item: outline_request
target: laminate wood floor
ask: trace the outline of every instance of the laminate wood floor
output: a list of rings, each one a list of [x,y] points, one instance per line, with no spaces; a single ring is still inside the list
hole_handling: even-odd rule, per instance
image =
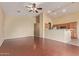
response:
[[[79,47],[77,46],[72,45],[68,44],[67,44],[53,40],[45,39],[46,38],[42,39],[44,38],[34,37],[25,37],[23,38],[9,39],[5,40],[1,46],[0,49],[0,55],[5,56],[79,56]]]

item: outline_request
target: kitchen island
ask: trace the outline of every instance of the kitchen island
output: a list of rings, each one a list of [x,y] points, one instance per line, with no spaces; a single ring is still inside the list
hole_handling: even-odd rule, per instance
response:
[[[48,38],[49,39],[58,41],[67,43],[70,42],[71,38],[71,34],[70,30],[66,29],[53,29],[49,30],[45,30],[45,38]]]

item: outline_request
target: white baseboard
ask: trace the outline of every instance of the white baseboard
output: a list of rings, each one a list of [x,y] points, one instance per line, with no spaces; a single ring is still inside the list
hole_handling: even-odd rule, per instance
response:
[[[8,39],[20,38],[25,37],[33,36],[35,35],[31,35],[25,36],[27,35],[19,35],[21,36],[16,36],[6,37],[4,38],[5,40]]]

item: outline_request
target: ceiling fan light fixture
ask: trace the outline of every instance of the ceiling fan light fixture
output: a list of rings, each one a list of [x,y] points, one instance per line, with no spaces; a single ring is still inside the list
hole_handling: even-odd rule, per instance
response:
[[[32,12],[34,14],[39,14],[42,9],[43,8],[40,8],[36,5],[38,5],[36,2],[34,3],[34,2],[27,5],[27,3],[24,4],[24,12],[30,12],[31,13]],[[21,10],[18,9],[17,12],[18,14],[22,13]]]
[[[35,12],[36,13],[40,12],[38,11],[43,9],[36,6],[38,5],[36,3],[32,3],[31,8],[30,6],[26,6],[24,7],[29,8],[29,12],[33,12],[34,13]]]
[[[32,6],[30,9],[33,10]]]
[[[37,10],[37,8],[34,8],[34,10]]]

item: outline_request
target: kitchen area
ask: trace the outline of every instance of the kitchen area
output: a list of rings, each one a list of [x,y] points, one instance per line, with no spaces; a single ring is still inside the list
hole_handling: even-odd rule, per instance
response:
[[[48,38],[49,39],[58,41],[66,43],[73,44],[74,45],[75,44],[79,44],[79,43],[75,42],[77,41],[77,22],[68,22],[70,23],[59,24],[55,24],[51,25],[51,23],[48,23],[48,26],[46,23],[45,30],[46,28],[45,33],[45,38]]]

